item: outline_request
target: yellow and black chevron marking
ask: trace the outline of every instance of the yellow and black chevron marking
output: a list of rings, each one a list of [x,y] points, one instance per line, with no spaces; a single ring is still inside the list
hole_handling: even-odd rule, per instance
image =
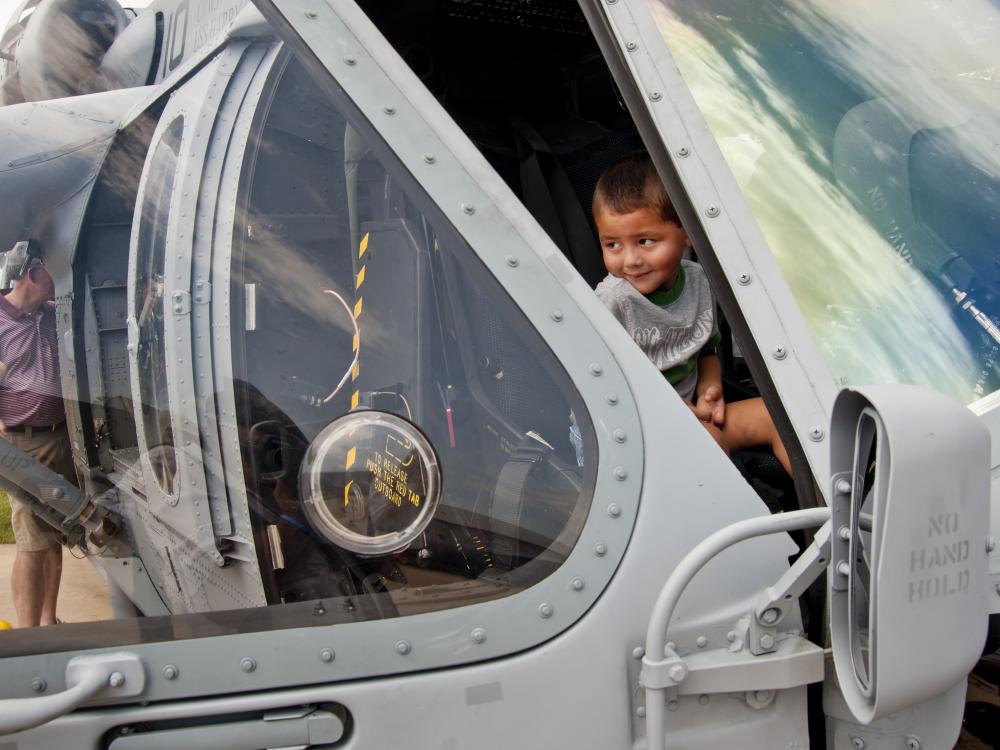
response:
[[[356,278],[355,286],[356,294],[356,301],[354,309],[354,316],[355,320],[359,320],[363,309],[363,297],[359,293],[360,289],[364,282],[366,273],[366,265],[362,264]],[[363,259],[368,248],[370,234],[366,233],[360,242],[358,255],[359,261]],[[359,389],[356,388],[351,399],[351,408],[355,409],[359,406],[360,394]],[[352,382],[358,379],[360,372],[360,359],[352,371]],[[353,342],[353,351],[357,352],[359,344],[357,335],[355,335]]]

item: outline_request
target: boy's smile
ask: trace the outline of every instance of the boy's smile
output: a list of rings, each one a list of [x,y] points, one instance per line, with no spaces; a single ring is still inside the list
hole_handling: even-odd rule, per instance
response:
[[[669,290],[676,280],[679,266],[685,249],[691,244],[683,228],[671,221],[663,219],[654,209],[643,208],[627,213],[616,213],[604,208],[596,210],[594,216],[602,248],[604,262],[608,272],[614,276],[626,279],[636,290],[645,295],[660,290]]]

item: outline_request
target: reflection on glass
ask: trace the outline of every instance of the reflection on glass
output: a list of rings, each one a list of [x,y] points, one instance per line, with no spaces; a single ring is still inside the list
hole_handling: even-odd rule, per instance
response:
[[[140,219],[137,249],[137,266],[134,313],[139,333],[137,355],[143,428],[154,475],[162,490],[169,494],[175,494],[176,460],[167,389],[167,358],[164,327],[164,273],[169,211],[180,144],[183,131],[183,118],[177,118],[167,128],[157,146],[150,164]]]
[[[553,573],[571,551],[589,507],[596,460],[593,430],[581,401],[566,373],[514,304],[408,175],[343,102],[318,88],[295,59],[275,70],[244,161],[245,192],[236,228],[231,285],[235,415],[258,556],[269,603],[368,598],[382,603],[355,617],[384,617],[452,607],[515,593]],[[570,435],[575,423],[580,451]]]
[[[755,4],[726,0],[649,0],[659,28],[742,189],[764,235],[792,289],[839,385],[873,382],[905,382],[928,386],[969,403],[1000,388],[1000,267],[995,258],[1000,239],[1000,149],[996,144],[1000,110],[995,52],[1000,46],[1000,9],[988,0],[963,0],[951,3],[901,0],[874,5],[856,0],[767,0]]]

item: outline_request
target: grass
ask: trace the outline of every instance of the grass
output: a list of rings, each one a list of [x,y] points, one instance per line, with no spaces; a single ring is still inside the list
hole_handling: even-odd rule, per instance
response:
[[[6,493],[0,491],[0,543],[5,544],[14,542],[14,538],[10,522],[11,510]]]

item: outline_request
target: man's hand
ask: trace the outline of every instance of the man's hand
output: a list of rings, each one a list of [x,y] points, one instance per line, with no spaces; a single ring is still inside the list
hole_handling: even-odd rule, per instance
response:
[[[0,420],[0,437],[7,439],[11,438],[3,420]]]
[[[716,385],[710,385],[699,394],[693,409],[700,420],[711,424],[721,429],[725,422],[725,403],[721,387]]]

